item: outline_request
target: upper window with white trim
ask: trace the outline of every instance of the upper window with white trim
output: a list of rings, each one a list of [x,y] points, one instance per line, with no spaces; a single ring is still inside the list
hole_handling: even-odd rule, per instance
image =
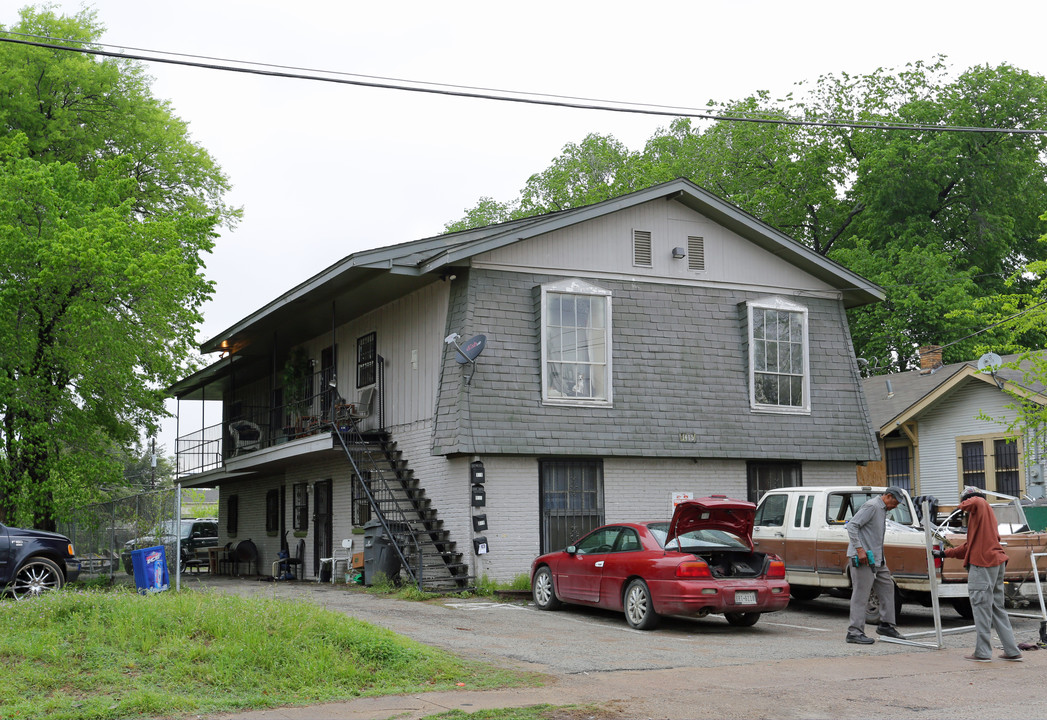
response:
[[[805,413],[810,411],[810,384],[808,350],[808,310],[778,297],[747,303],[749,346],[750,405],[753,410],[787,413]]]
[[[612,402],[611,375],[611,292],[577,279],[571,279],[541,286],[541,304],[542,398],[544,402],[587,405],[608,405]]]

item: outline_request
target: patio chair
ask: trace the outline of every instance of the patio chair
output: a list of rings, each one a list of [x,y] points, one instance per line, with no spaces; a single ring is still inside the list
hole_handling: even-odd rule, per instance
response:
[[[294,557],[288,557],[278,558],[273,564],[272,574],[277,579],[292,579],[289,576],[293,575],[294,579],[302,580],[304,575],[305,540],[300,538],[296,546],[296,551]]]
[[[238,420],[229,424],[228,428],[233,441],[234,451],[234,456],[238,455],[242,452],[257,450],[261,447],[262,436],[261,429],[258,425],[252,422],[244,420]]]
[[[341,540],[342,554],[332,553],[332,557],[324,558],[320,558],[319,571],[317,577],[317,583],[321,581],[325,565],[330,565],[331,581],[332,585],[335,584],[335,580],[338,563],[343,562],[346,564],[346,574],[348,574],[351,566],[353,540],[351,538]]]

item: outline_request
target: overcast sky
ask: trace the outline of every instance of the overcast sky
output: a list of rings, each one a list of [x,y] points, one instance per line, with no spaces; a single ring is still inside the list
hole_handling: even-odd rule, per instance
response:
[[[112,45],[418,81],[697,108],[765,89],[778,96],[825,73],[866,73],[944,54],[957,71],[979,64],[1008,64],[1047,75],[1047,2],[1019,0],[1007,4],[881,0],[877,3],[665,0],[658,3],[555,0],[454,2],[319,0],[60,0],[55,7],[73,13],[85,5],[95,9],[108,30],[100,41]],[[579,142],[590,132],[612,134],[635,151],[668,119],[597,111],[543,107],[149,64],[155,96],[168,100],[199,143],[213,155],[234,185],[228,201],[243,208],[245,217],[235,231],[224,232],[207,264],[218,290],[206,308],[199,340],[210,339],[257,308],[352,252],[435,235],[484,195],[503,201],[514,198],[531,174],[543,170],[568,142]],[[0,18],[8,26],[18,20],[12,2]]]

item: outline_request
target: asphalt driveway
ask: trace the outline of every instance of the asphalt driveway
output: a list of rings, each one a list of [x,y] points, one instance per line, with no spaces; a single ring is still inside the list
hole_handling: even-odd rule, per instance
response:
[[[550,681],[545,688],[480,693],[468,691],[373,699],[331,705],[254,712],[225,718],[414,718],[452,708],[506,707],[538,703],[601,703],[607,710],[605,717],[691,718],[856,718],[873,717],[938,718],[1047,718],[1047,700],[1041,690],[1047,659],[1047,650],[1028,651],[1025,663],[972,663],[963,659],[973,645],[972,633],[945,635],[943,651],[882,642],[869,646],[846,645],[847,602],[826,597],[765,616],[753,628],[735,628],[718,615],[699,620],[667,618],[655,632],[632,631],[619,613],[576,608],[544,613],[525,601],[494,599],[450,599],[421,603],[383,598],[337,586],[293,582],[277,583],[201,576],[183,581],[186,587],[205,586],[224,592],[313,602],[461,655],[505,666],[549,674]],[[903,634],[933,630],[931,610],[907,606],[899,625]],[[1036,642],[1039,632],[1039,618],[1013,618],[1018,642]],[[945,628],[958,628],[968,624],[948,608],[942,611]]]

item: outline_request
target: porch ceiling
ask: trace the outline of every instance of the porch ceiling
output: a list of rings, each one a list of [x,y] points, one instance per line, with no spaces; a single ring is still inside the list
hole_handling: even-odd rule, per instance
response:
[[[271,357],[274,349],[280,352],[325,332],[439,279],[438,275],[421,275],[390,272],[388,268],[354,267],[342,272],[316,278],[316,283],[307,283],[284,295],[204,343],[200,348],[206,353],[229,351],[248,357]]]

